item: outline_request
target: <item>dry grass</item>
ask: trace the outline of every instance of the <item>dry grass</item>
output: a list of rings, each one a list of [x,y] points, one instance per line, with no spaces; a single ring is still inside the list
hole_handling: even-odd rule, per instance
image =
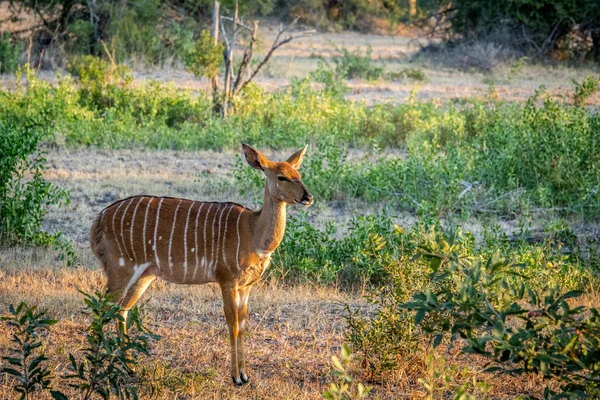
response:
[[[229,379],[229,349],[227,329],[223,315],[219,290],[214,285],[184,286],[155,281],[142,299],[145,318],[152,330],[163,337],[151,345],[151,355],[142,359],[137,379],[143,398],[174,399],[247,399],[318,399],[330,378],[330,358],[339,352],[345,326],[343,318],[344,303],[349,303],[368,312],[370,308],[357,293],[346,293],[330,287],[315,287],[310,285],[288,286],[265,281],[252,290],[249,317],[250,326],[247,343],[248,360],[252,379],[251,384],[243,388],[234,388]],[[84,303],[78,290],[92,292],[103,288],[104,278],[98,270],[82,267],[70,269],[43,265],[52,262],[47,251],[14,249],[0,255],[0,310],[6,310],[9,304],[24,301],[47,309],[50,315],[61,319],[59,323],[51,328],[44,339],[50,364],[58,375],[67,371],[67,354],[83,347],[86,318],[81,312]],[[482,362],[459,354],[457,349],[434,352],[425,346],[423,352],[400,361],[400,368],[393,373],[370,381],[374,388],[374,398],[390,399],[401,398],[425,398],[427,393],[418,382],[419,377],[435,384],[442,394],[444,377],[450,377],[454,384],[469,384],[474,379],[488,382],[491,398],[513,398],[518,395],[538,394],[544,383],[539,378],[519,379],[484,374]],[[12,398],[11,379],[3,376],[0,380],[0,398]],[[9,344],[9,333],[6,325],[0,325],[0,354]],[[365,374],[354,365],[354,375],[366,382]]]

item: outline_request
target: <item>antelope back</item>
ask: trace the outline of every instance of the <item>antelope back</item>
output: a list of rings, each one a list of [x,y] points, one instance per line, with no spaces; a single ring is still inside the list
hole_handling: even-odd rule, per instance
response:
[[[91,241],[93,251],[101,261],[104,269],[136,268],[142,265],[153,265],[163,279],[177,283],[201,283],[228,280],[229,276],[239,274],[240,268],[240,253],[244,247],[241,223],[244,207],[234,203],[201,202],[176,198],[145,196],[135,196],[115,202],[100,213],[92,229]]]

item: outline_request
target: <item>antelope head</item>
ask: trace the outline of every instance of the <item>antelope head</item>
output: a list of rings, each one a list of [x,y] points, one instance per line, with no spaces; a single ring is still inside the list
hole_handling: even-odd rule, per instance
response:
[[[298,170],[301,165],[308,146],[307,146],[291,155],[285,162],[273,162],[267,159],[264,155],[247,144],[242,144],[243,152],[249,165],[258,170],[263,171],[267,181],[267,190],[272,199],[279,202],[280,201],[291,205],[298,204],[308,206],[312,204],[313,198],[301,180],[301,176]]]

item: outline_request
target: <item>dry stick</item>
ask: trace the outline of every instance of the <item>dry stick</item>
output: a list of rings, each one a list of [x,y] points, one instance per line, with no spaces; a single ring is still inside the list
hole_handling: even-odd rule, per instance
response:
[[[238,94],[240,89],[240,85],[247,69],[251,62],[253,57],[253,53],[255,45],[258,28],[259,21],[255,20],[253,23],[253,27],[250,44],[244,53],[242,62],[238,70],[237,76],[233,86],[233,90],[232,91],[234,96]]]

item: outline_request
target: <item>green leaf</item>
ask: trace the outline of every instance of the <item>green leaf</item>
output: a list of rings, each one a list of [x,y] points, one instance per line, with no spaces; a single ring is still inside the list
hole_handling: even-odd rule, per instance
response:
[[[433,347],[436,348],[441,344],[443,338],[443,334],[439,333],[441,334],[436,335],[436,336],[433,342]]]
[[[59,391],[54,390],[50,390],[51,395],[53,399],[58,400],[68,400],[68,397],[61,392]]]

